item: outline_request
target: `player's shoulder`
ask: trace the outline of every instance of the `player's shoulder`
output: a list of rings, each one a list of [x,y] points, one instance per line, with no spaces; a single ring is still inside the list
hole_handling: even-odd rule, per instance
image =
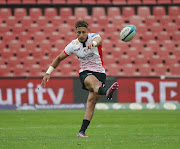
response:
[[[89,33],[89,36],[92,38],[96,37],[100,37],[101,36],[97,33]]]
[[[71,41],[68,45],[72,46],[76,46],[80,44],[79,40],[77,39],[75,39]]]

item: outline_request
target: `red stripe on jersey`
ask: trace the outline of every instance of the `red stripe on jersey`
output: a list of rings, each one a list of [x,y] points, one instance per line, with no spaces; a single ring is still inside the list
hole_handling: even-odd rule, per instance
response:
[[[94,37],[93,40],[96,38],[100,37],[98,36],[96,37]]]
[[[105,68],[103,64],[103,60],[102,51],[102,44],[98,46],[98,51],[101,59],[102,65],[104,68]]]
[[[63,52],[68,56],[69,56],[65,51]]]

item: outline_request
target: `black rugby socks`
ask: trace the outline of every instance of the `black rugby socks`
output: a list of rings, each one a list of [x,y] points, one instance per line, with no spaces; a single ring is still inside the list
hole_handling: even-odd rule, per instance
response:
[[[107,89],[106,88],[101,86],[100,88],[99,86],[98,94],[101,95],[106,95]]]
[[[79,132],[83,131],[84,132],[85,132],[87,128],[90,123],[90,121],[85,119],[84,118],[80,131]]]

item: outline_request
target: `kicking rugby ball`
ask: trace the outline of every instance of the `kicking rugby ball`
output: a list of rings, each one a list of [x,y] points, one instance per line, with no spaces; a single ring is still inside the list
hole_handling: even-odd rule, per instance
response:
[[[125,27],[121,30],[120,35],[121,40],[125,42],[131,41],[136,35],[136,27],[133,25],[129,25]]]

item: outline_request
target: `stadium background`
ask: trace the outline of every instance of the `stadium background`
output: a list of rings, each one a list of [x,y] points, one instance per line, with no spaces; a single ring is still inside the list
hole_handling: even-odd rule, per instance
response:
[[[90,32],[95,32],[100,34],[103,40],[103,59],[107,74],[107,87],[116,80],[120,83],[120,88],[111,102],[126,103],[160,103],[169,102],[176,103],[180,102],[180,97],[179,93],[180,87],[180,8],[180,0],[85,0],[0,0],[0,96],[0,108],[7,105],[36,104],[44,105],[49,104],[86,103],[87,92],[83,91],[78,77],[79,63],[77,57],[73,55],[64,60],[53,72],[50,80],[46,89],[38,91],[38,87],[44,74],[52,61],[64,48],[68,43],[76,37],[74,33],[74,23],[79,19],[85,19],[89,24]],[[121,41],[119,35],[122,28],[130,24],[136,25],[137,31],[137,36],[131,41],[126,43]],[[101,98],[100,102],[110,102],[105,99]]]

